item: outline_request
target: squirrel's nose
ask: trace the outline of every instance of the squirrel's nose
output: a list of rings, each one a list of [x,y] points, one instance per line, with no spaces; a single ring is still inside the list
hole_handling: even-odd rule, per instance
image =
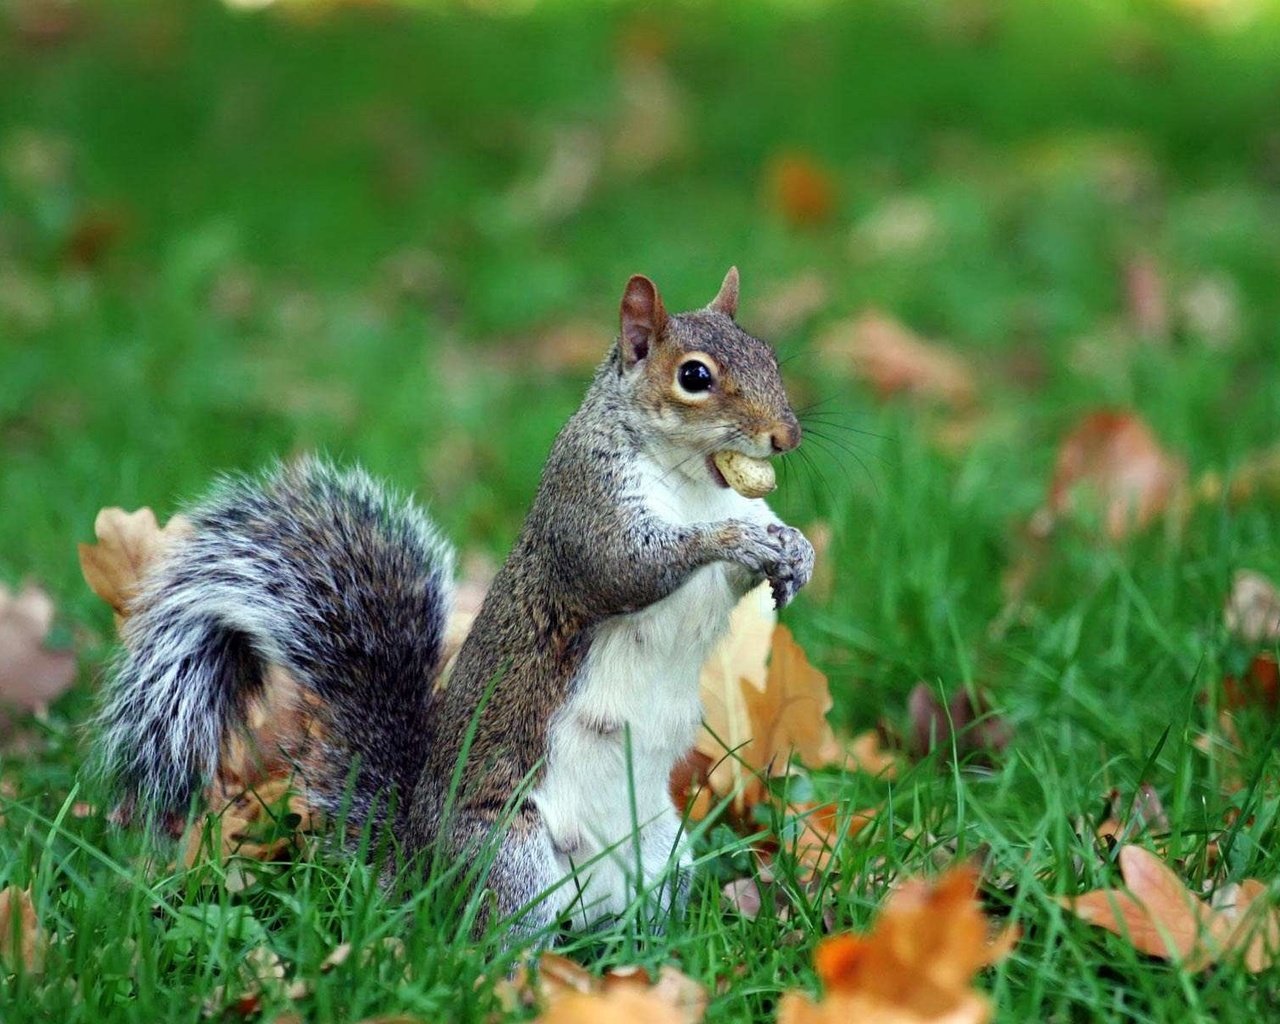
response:
[[[798,422],[792,421],[781,424],[772,431],[770,437],[773,450],[777,453],[783,453],[794,449],[799,445],[801,438],[801,429]]]

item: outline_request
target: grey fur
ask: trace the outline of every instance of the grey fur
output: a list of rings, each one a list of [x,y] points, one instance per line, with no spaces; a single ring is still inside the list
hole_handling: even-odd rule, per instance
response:
[[[254,480],[233,478],[189,514],[195,531],[152,571],[127,623],[126,653],[106,696],[101,744],[109,771],[130,798],[169,815],[186,811],[194,793],[214,775],[225,739],[240,723],[269,663],[281,665],[319,701],[325,757],[309,760],[308,793],[337,808],[355,764],[354,824],[382,820],[392,793],[399,801],[390,826],[409,855],[431,850],[464,857],[487,839],[498,843],[487,884],[496,892],[498,911],[524,933],[549,926],[556,908],[534,898],[557,880],[556,850],[527,791],[545,773],[549,729],[573,693],[581,667],[601,624],[660,602],[711,563],[729,563],[736,592],[769,578],[778,604],[785,604],[812,574],[813,548],[792,527],[736,519],[684,524],[668,523],[646,507],[639,467],[678,450],[702,459],[718,447],[739,447],[759,456],[795,446],[800,436],[771,347],[743,332],[729,315],[736,303],[721,298],[721,307],[668,317],[663,311],[645,355],[625,361],[616,345],[599,368],[580,408],[557,437],[520,537],[491,587],[442,693],[433,695],[450,598],[452,555],[432,526],[408,503],[386,496],[365,474],[309,459]],[[707,354],[721,371],[715,405],[695,406],[671,399],[672,369],[690,352]],[[448,791],[471,722],[475,729],[456,794]],[[676,903],[688,889],[687,871],[675,878]],[[601,736],[621,736],[619,722]]]

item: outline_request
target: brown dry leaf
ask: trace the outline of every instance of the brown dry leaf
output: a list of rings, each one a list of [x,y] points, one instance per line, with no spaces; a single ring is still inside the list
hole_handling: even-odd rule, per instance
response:
[[[1043,518],[1046,530],[1059,519],[1073,516],[1090,509],[1101,516],[1101,522],[1111,540],[1120,540],[1142,529],[1173,506],[1181,497],[1186,481],[1186,465],[1162,448],[1149,426],[1135,414],[1127,411],[1103,410],[1086,415],[1064,439],[1060,448]]]
[[[39,973],[42,969],[48,940],[39,925],[30,891],[11,885],[0,890],[0,963],[9,971],[23,970],[28,973]]]
[[[183,516],[175,516],[161,529],[152,509],[145,507],[129,513],[118,507],[111,507],[100,510],[93,526],[98,543],[78,545],[82,573],[90,588],[114,609],[119,621],[126,616],[129,603],[137,592],[142,577],[173,543],[191,532],[191,525]]]
[[[814,226],[829,221],[835,212],[836,200],[836,187],[833,175],[810,154],[792,152],[781,154],[771,160],[766,169],[766,187],[770,206],[779,212],[787,222],[796,227]]]
[[[712,791],[719,796],[741,791],[748,782],[750,774],[739,761],[752,737],[752,727],[744,694],[749,689],[762,692],[766,685],[766,666],[777,618],[767,581],[744,596],[731,614],[728,632],[704,663],[701,674],[700,689],[705,724],[698,734],[694,749],[712,761],[709,781]]]
[[[902,395],[936,401],[955,409],[965,409],[973,404],[977,391],[973,370],[959,355],[936,343],[925,341],[900,322],[879,311],[871,310],[856,317],[835,323],[821,335],[816,344],[820,356],[835,368],[847,368],[870,385],[883,398]]]
[[[827,759],[828,764],[844,766],[846,770],[859,772],[891,780],[896,777],[898,769],[898,757],[896,753],[884,749],[881,733],[874,728],[860,733],[842,744],[836,743],[841,749],[832,753]]]
[[[771,656],[764,691],[744,686],[743,691],[751,727],[751,741],[743,752],[743,758],[752,769],[775,775],[786,774],[793,754],[810,767],[824,766],[837,745],[826,716],[833,706],[826,677],[811,664],[786,627],[779,625],[774,628]]]
[[[571,994],[557,1001],[535,1019],[542,1024],[687,1024],[687,1019],[675,1008],[654,995],[624,988],[597,994]]]
[[[235,855],[265,862],[277,859],[293,846],[298,832],[310,831],[318,827],[314,812],[303,795],[292,791],[288,778],[272,778],[234,797],[227,803],[201,816],[194,824],[185,840],[184,863],[189,868],[212,853],[222,860]]]
[[[28,584],[16,595],[0,584],[0,703],[40,713],[74,681],[76,669],[74,652],[49,650],[43,645],[54,619],[54,605],[47,593],[33,584]]]
[[[1230,710],[1249,708],[1260,709],[1273,714],[1280,709],[1280,665],[1273,654],[1263,653],[1253,658],[1242,678],[1227,676],[1224,680],[1224,705]]]
[[[537,1021],[569,1023],[578,1021],[623,1024],[694,1024],[701,1020],[707,1004],[707,993],[703,987],[673,966],[664,964],[655,980],[643,967],[614,967],[602,978],[597,977],[569,958],[553,953],[542,953],[535,973],[521,965],[512,979],[499,982],[497,990],[500,999],[509,1010],[539,1006],[544,1009]]]
[[[1280,591],[1265,575],[1247,570],[1239,570],[1233,577],[1232,587],[1224,612],[1224,621],[1227,629],[1248,643],[1260,645],[1272,643],[1280,638]]]
[[[1138,951],[1156,957],[1179,960],[1188,971],[1199,971],[1229,956],[1241,954],[1247,970],[1255,972],[1269,966],[1280,949],[1280,913],[1263,898],[1266,888],[1256,881],[1243,882],[1239,888],[1220,893],[1220,906],[1211,906],[1193,894],[1165,863],[1142,847],[1127,845],[1120,849],[1119,862],[1125,889],[1096,890],[1077,897],[1062,897],[1062,905],[1088,923],[1105,929],[1129,941]]]
[[[826,870],[841,843],[853,839],[874,820],[878,812],[878,808],[866,808],[855,811],[844,821],[836,804],[808,804],[790,805],[788,810],[798,818],[802,827],[793,843],[787,844],[799,862],[816,874]]]
[[[876,1024],[981,1024],[991,1016],[989,1001],[970,987],[975,973],[1006,955],[1017,938],[1012,928],[991,941],[988,922],[975,899],[977,871],[960,866],[933,883],[920,879],[908,880],[892,893],[868,936],[840,935],[820,943],[814,959],[826,993],[818,1002],[798,992],[785,993],[779,1008],[778,1024],[845,1024],[853,1020]]]
[[[954,742],[954,754],[961,760],[970,755],[980,755],[980,760],[990,761],[992,755],[1003,751],[1012,739],[1012,731],[1002,716],[993,713],[987,695],[980,693],[974,698],[965,688],[956,692],[945,707],[941,704],[932,687],[921,681],[912,690],[908,699],[908,708],[912,726],[911,753],[921,759],[936,749],[942,749],[949,760]]]

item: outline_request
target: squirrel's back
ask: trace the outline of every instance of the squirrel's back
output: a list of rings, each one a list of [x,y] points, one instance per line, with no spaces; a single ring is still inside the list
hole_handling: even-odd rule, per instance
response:
[[[193,528],[146,577],[125,626],[125,648],[102,709],[104,767],[129,804],[164,815],[185,813],[195,792],[214,778],[227,745],[244,726],[252,703],[262,695],[268,665],[283,669],[294,683],[313,732],[305,780],[310,801],[326,811],[346,806],[352,824],[382,815],[389,793],[407,803],[429,746],[431,687],[438,672],[451,593],[453,555],[432,524],[409,502],[389,494],[360,470],[338,469],[320,459],[309,458],[273,469],[259,478],[229,477],[204,501],[186,512]]]

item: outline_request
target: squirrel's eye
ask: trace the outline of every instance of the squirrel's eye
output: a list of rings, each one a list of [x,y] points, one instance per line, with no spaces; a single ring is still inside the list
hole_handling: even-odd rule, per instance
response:
[[[696,393],[704,392],[711,388],[714,380],[711,370],[703,363],[697,360],[688,360],[679,367],[677,378],[680,386],[685,392]]]

